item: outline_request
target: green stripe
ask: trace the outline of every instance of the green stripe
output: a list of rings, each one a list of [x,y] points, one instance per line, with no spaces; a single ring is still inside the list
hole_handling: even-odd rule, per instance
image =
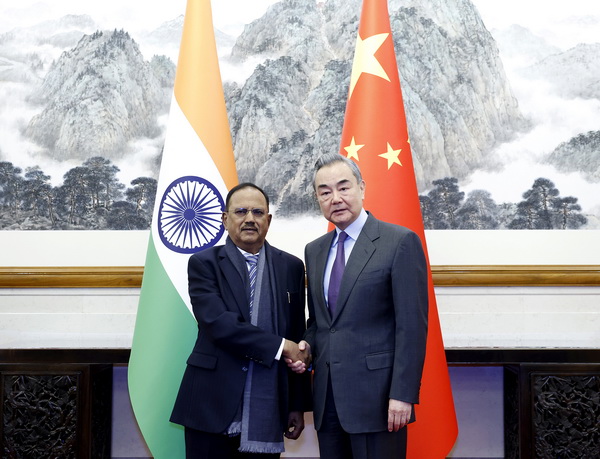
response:
[[[184,436],[183,427],[169,422],[170,416],[185,367],[186,360],[193,346],[197,333],[197,326],[195,320],[170,280],[159,258],[151,234],[148,250],[137,315],[128,372],[129,393],[138,424],[147,444],[155,459],[176,459],[185,457]]]

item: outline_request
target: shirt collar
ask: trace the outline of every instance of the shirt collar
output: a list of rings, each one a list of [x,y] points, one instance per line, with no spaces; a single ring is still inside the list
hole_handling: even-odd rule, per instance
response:
[[[355,241],[357,240],[360,233],[363,227],[367,220],[368,216],[367,212],[363,208],[360,213],[356,220],[349,225],[344,231],[349,237]],[[337,241],[339,234],[342,230],[336,227],[336,231],[335,244]]]
[[[249,255],[256,255],[260,256],[263,251],[264,247],[264,243],[263,246],[259,249],[258,253],[254,254],[248,252],[237,246],[236,247],[245,257]]]

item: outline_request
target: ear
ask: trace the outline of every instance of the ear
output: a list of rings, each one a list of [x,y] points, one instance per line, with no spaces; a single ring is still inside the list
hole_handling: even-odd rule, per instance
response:
[[[360,190],[361,190],[362,197],[364,200],[365,194],[366,184],[364,180],[363,179],[359,185]]]

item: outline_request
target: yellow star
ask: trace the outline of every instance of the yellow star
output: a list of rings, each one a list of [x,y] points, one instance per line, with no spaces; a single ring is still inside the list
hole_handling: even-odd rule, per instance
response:
[[[383,154],[377,155],[386,159],[387,159],[388,163],[388,170],[390,169],[393,164],[397,164],[401,166],[403,166],[402,165],[398,157],[401,151],[401,149],[395,150],[391,147],[389,143],[387,143],[387,152]]]
[[[374,55],[388,37],[390,33],[381,33],[362,40],[359,34],[357,37],[350,87],[349,96],[350,98],[358,80],[363,73],[368,73],[390,81],[389,77],[380,63]]]
[[[364,145],[358,145],[355,143],[355,139],[356,138],[352,137],[351,144],[343,149],[347,151],[347,156],[349,159],[354,158],[358,161],[359,161],[358,152]]]

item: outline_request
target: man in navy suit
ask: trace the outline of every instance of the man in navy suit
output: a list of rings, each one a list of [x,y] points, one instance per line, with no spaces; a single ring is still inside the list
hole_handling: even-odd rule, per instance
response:
[[[307,269],[309,318],[305,341],[300,342],[300,348],[312,352],[314,369],[314,417],[322,459],[402,458],[406,455],[406,425],[413,420],[413,404],[418,403],[425,351],[427,330],[428,290],[426,261],[419,237],[409,229],[378,220],[363,209],[365,185],[357,164],[338,154],[328,154],[318,159],[314,179],[314,187],[323,216],[335,225],[336,229],[308,244],[305,250],[305,260]],[[302,362],[289,363],[294,370],[302,372],[306,366]]]
[[[263,190],[251,183],[242,183],[229,191],[222,217],[228,236],[225,244],[199,252],[190,257],[188,268],[190,298],[198,325],[198,338],[190,355],[170,421],[185,426],[186,458],[219,459],[242,458],[278,458],[283,450],[283,437],[297,440],[304,427],[303,413],[311,408],[309,375],[295,374],[288,369],[284,359],[298,362],[306,357],[297,346],[305,331],[305,282],[304,267],[301,260],[269,245],[265,240],[271,220],[268,197]]]

